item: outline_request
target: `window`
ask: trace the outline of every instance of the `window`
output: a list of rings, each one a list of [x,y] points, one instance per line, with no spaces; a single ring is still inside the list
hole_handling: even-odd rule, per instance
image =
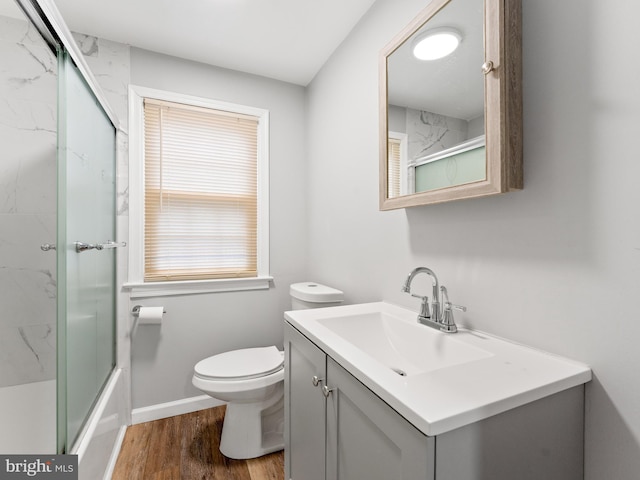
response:
[[[407,152],[408,134],[395,132],[390,131],[388,139],[388,158],[387,162],[388,176],[387,194],[388,198],[392,198],[416,192],[414,186],[414,168],[408,163]]]
[[[388,182],[387,195],[389,199],[400,195],[401,173],[401,169],[400,165],[401,161],[400,148],[401,144],[400,139],[394,138],[390,136],[388,140]]]
[[[163,295],[170,294],[167,289],[182,292],[268,288],[268,143],[268,111],[136,87],[132,87],[130,94],[131,113],[130,195],[131,199],[130,226],[130,286],[133,293],[143,290],[145,296],[156,291]],[[140,192],[134,192],[134,186],[139,186]]]

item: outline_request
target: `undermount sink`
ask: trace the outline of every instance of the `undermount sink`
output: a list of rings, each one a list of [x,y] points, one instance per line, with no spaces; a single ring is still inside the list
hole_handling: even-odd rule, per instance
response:
[[[591,369],[586,365],[477,331],[460,328],[457,333],[446,333],[417,323],[417,312],[384,302],[371,303],[285,312],[285,320],[317,346],[426,435],[436,435],[466,425],[587,382],[591,379]]]
[[[489,357],[491,353],[482,349],[460,342],[450,336],[414,322],[410,323],[390,313],[376,312],[318,319],[318,323],[324,326],[363,352],[401,376],[410,376]]]

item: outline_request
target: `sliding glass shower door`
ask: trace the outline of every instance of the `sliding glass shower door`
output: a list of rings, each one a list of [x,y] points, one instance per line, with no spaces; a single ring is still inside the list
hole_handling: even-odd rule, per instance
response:
[[[58,262],[58,420],[57,447],[59,452],[67,452],[77,438],[99,394],[115,365],[115,265],[114,244],[108,242],[115,240],[115,128],[67,53],[59,53],[58,119],[58,230],[57,248]]]

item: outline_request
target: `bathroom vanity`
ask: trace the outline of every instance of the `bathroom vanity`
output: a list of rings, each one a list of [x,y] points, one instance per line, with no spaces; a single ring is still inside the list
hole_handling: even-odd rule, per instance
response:
[[[584,384],[591,379],[590,368],[581,364],[480,333],[461,329],[457,334],[447,334],[416,324],[414,312],[383,302],[285,313],[285,478],[296,480],[392,480],[540,480],[577,480],[583,478],[583,438]]]

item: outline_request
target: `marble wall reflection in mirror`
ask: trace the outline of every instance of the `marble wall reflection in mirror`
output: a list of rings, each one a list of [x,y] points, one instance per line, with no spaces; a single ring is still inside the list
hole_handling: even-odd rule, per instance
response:
[[[422,13],[381,52],[381,210],[491,194],[521,188],[521,174],[514,175],[521,161],[520,130],[520,11],[519,0],[433,0]],[[460,42],[454,52],[437,59],[419,60],[413,52],[420,39],[450,31]],[[510,131],[492,132],[485,136],[485,118],[489,129],[501,129],[501,122],[492,116],[508,113],[512,123]],[[509,136],[513,147],[503,152],[498,144]],[[482,70],[482,66],[490,56],[497,68]],[[500,39],[509,34],[509,48],[500,47]],[[486,142],[499,142],[487,150]],[[513,81],[510,86],[503,81],[508,77]],[[512,96],[512,104],[506,102],[507,96]],[[499,157],[491,161],[490,154]]]

